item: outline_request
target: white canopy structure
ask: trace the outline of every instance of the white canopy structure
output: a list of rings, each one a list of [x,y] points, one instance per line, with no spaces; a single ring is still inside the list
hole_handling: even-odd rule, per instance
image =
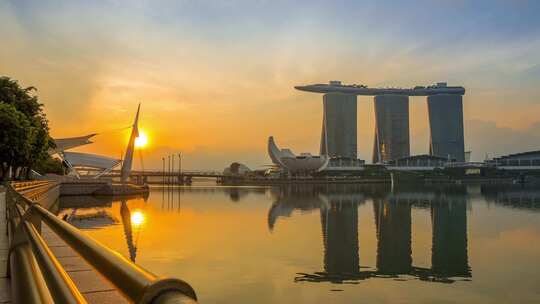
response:
[[[96,178],[104,174],[109,172],[121,163],[122,161],[118,159],[92,154],[76,152],[71,152],[63,151],[61,155],[66,164],[72,169],[77,176],[80,176],[80,171],[101,171],[94,177]]]
[[[96,133],[83,136],[67,138],[54,139],[56,146],[54,149],[49,149],[48,153],[51,155],[58,155],[79,179],[83,171],[93,178],[97,178],[109,172],[121,163],[121,180],[123,183],[127,182],[131,171],[133,159],[135,139],[139,136],[138,127],[140,104],[139,104],[133,124],[131,128],[131,133],[125,155],[124,160],[94,154],[66,151],[71,149],[92,143],[91,138],[97,135]],[[97,171],[99,174],[89,174]]]
[[[54,139],[54,140],[56,147],[53,149],[49,149],[48,153],[51,155],[58,153],[84,145],[91,144],[90,138],[95,137],[96,133],[92,134],[86,135],[85,136],[66,138]]]

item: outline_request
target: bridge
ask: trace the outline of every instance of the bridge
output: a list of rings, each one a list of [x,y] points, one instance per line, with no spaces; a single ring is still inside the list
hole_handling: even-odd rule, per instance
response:
[[[173,172],[153,170],[143,171],[132,170],[130,174],[131,180],[139,184],[145,183],[150,184],[168,184],[187,185],[191,184],[194,178],[202,178],[215,179],[217,183],[220,183],[224,177],[223,173],[216,171],[191,171]],[[115,178],[119,178],[121,174],[120,170],[114,170],[109,173],[102,176],[104,177]]]
[[[0,259],[2,263],[0,269],[0,302],[5,303],[143,303],[197,303],[197,298],[194,290],[189,284],[179,279],[159,277],[137,265],[126,258],[89,237],[73,226],[57,217],[52,211],[59,209],[60,184],[52,181],[34,181],[30,182],[12,182],[0,189]]]

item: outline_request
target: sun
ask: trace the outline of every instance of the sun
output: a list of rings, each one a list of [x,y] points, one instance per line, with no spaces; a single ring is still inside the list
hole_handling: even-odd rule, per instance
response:
[[[143,224],[145,220],[145,218],[144,213],[138,210],[136,211],[134,211],[131,215],[131,222],[133,226],[137,227]]]
[[[135,147],[137,148],[141,148],[145,147],[148,143],[148,138],[144,131],[140,130],[139,133],[138,137],[135,140]]]

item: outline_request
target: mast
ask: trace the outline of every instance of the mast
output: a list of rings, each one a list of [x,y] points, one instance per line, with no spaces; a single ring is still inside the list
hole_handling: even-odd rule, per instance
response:
[[[121,182],[125,184],[128,180],[132,167],[135,139],[139,136],[138,127],[138,123],[140,107],[140,103],[139,103],[137,111],[133,125],[131,134],[129,140],[124,159],[121,170]]]

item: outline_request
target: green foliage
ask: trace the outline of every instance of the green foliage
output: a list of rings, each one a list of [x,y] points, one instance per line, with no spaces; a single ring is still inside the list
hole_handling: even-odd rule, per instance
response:
[[[43,175],[50,173],[59,175],[63,175],[64,173],[64,169],[62,163],[59,159],[53,158],[47,158],[36,166],[34,170],[39,173]]]
[[[14,173],[19,171],[19,175],[27,175],[31,169],[50,159],[50,157],[47,152],[49,148],[53,147],[54,143],[49,134],[48,122],[42,108],[43,106],[38,100],[37,96],[33,95],[36,90],[34,87],[22,88],[18,82],[7,77],[0,77],[0,153],[1,177],[4,179],[11,178],[7,174],[10,167]]]
[[[32,129],[27,118],[12,105],[0,102],[0,163],[2,163],[2,176],[5,176],[9,167],[16,167],[21,165],[30,157],[31,149],[32,151],[31,144]]]
[[[19,111],[29,118],[34,117],[39,117],[46,118],[42,111],[42,107],[43,105],[39,103],[37,97],[31,94],[37,90],[33,87],[23,88],[19,85],[17,81],[13,80],[8,77],[0,77],[0,102],[1,102],[13,105]]]

